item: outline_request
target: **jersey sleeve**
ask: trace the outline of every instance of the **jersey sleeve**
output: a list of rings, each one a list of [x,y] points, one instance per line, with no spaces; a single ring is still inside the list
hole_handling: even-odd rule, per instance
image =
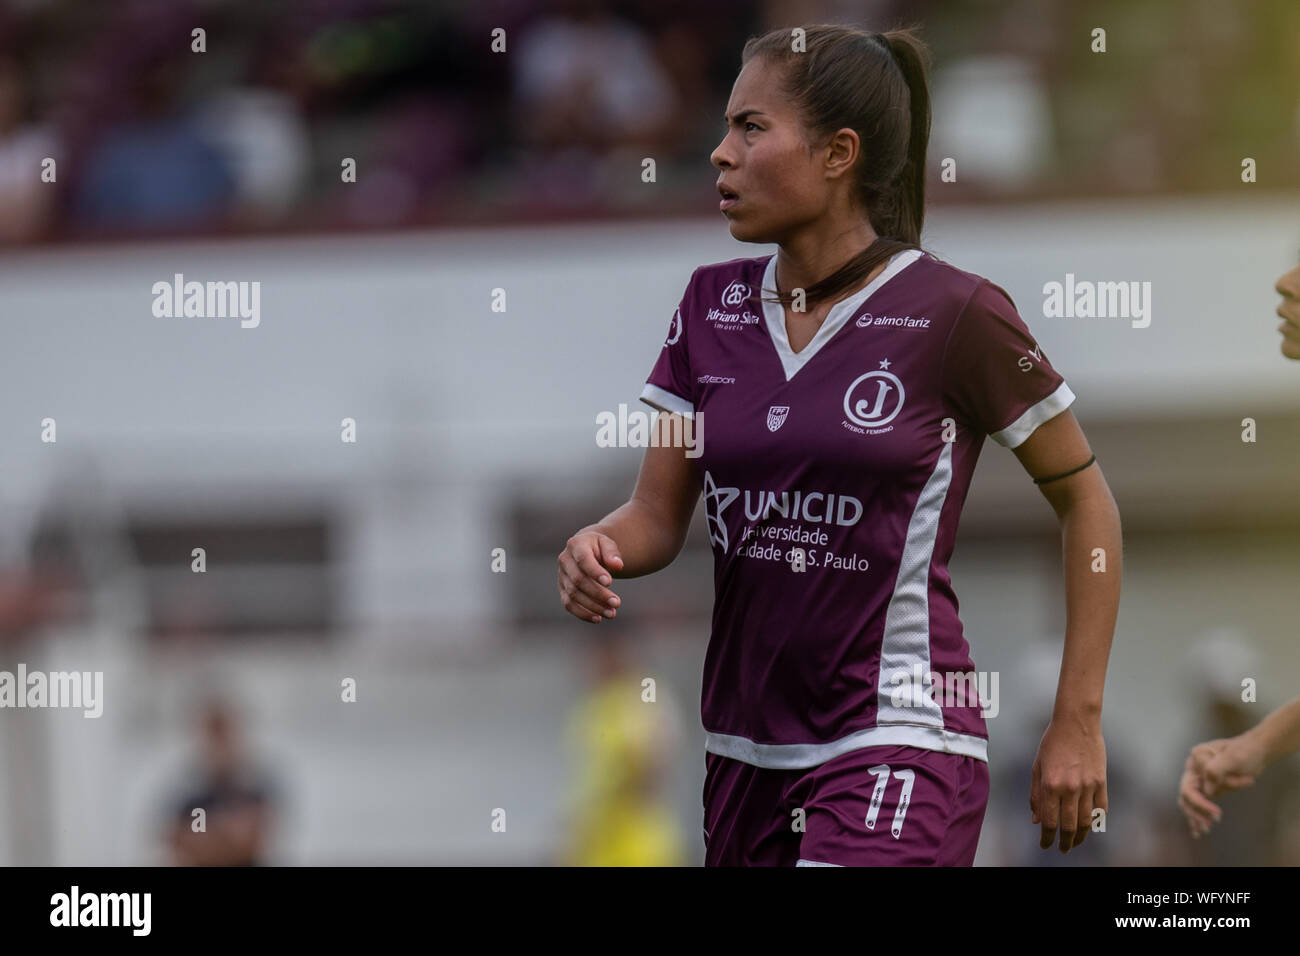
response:
[[[688,332],[692,323],[688,320],[693,299],[692,292],[698,273],[696,269],[687,285],[686,290],[671,319],[664,344],[641,393],[640,399],[655,408],[668,412],[678,413],[689,419],[694,419],[695,392],[689,357]]]
[[[1042,352],[1005,290],[983,279],[956,320],[945,349],[942,372],[944,400],[963,422],[1008,448],[1016,448],[1040,425],[1066,409],[1077,397]]]

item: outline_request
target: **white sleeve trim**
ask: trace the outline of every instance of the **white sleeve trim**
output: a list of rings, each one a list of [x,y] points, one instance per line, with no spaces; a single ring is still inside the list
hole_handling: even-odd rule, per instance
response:
[[[1077,398],[1064,381],[1053,393],[1029,408],[1023,414],[1007,427],[990,435],[994,440],[1008,448],[1013,449],[1026,440],[1037,427],[1063,411]]]
[[[641,400],[652,406],[671,413],[677,413],[688,419],[694,419],[694,410],[693,403],[671,392],[647,382],[640,396]]]

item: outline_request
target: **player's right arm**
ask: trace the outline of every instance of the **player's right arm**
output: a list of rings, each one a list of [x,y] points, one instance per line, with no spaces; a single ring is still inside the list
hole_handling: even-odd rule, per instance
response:
[[[563,607],[578,619],[597,624],[604,617],[613,618],[622,600],[608,587],[614,577],[627,578],[648,574],[666,567],[682,549],[701,489],[692,462],[681,445],[665,442],[647,447],[634,492],[628,501],[596,523],[583,528],[570,537],[558,557],[558,586]],[[661,414],[657,420],[658,427],[682,429],[682,423],[673,421],[678,415]]]

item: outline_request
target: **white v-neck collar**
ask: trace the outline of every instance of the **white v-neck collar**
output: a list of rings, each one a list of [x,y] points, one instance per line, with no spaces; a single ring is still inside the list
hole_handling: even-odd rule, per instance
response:
[[[781,303],[764,300],[762,304],[766,325],[788,381],[825,345],[871,295],[892,278],[923,255],[922,250],[908,249],[895,254],[881,273],[867,285],[851,296],[834,304],[812,339],[802,350],[796,353],[791,348],[786,330],[784,308]],[[775,275],[777,256],[774,252],[767,264],[762,281],[762,289],[776,289]]]

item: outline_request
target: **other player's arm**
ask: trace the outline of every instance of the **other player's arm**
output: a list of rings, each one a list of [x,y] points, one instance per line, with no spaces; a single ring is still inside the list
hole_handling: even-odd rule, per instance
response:
[[[1118,611],[1122,565],[1122,533],[1118,508],[1096,461],[1080,469],[1093,455],[1073,412],[1067,409],[1036,428],[1014,451],[1029,475],[1042,481],[1038,486],[1056,513],[1061,526],[1067,617],[1062,663],[1052,716],[1033,765],[1030,798],[1033,823],[1041,823],[1040,847],[1050,849],[1059,826],[1062,853],[1083,842],[1090,828],[1094,809],[1108,810],[1104,740],[1101,731],[1101,711],[1106,669]]]
[[[1235,737],[1204,742],[1191,748],[1180,784],[1178,801],[1193,835],[1199,837],[1222,817],[1222,809],[1207,798],[1252,785],[1268,765],[1300,749],[1300,697],[1266,716],[1258,725]]]
[[[627,578],[648,574],[666,567],[681,552],[700,493],[692,462],[681,445],[666,440],[647,448],[631,499],[599,521],[573,534],[558,557],[558,586],[563,607],[582,620],[598,624],[603,617],[614,617],[621,600],[608,586],[614,577]],[[664,434],[684,434],[679,415],[664,413],[657,417],[656,427],[675,430]]]

